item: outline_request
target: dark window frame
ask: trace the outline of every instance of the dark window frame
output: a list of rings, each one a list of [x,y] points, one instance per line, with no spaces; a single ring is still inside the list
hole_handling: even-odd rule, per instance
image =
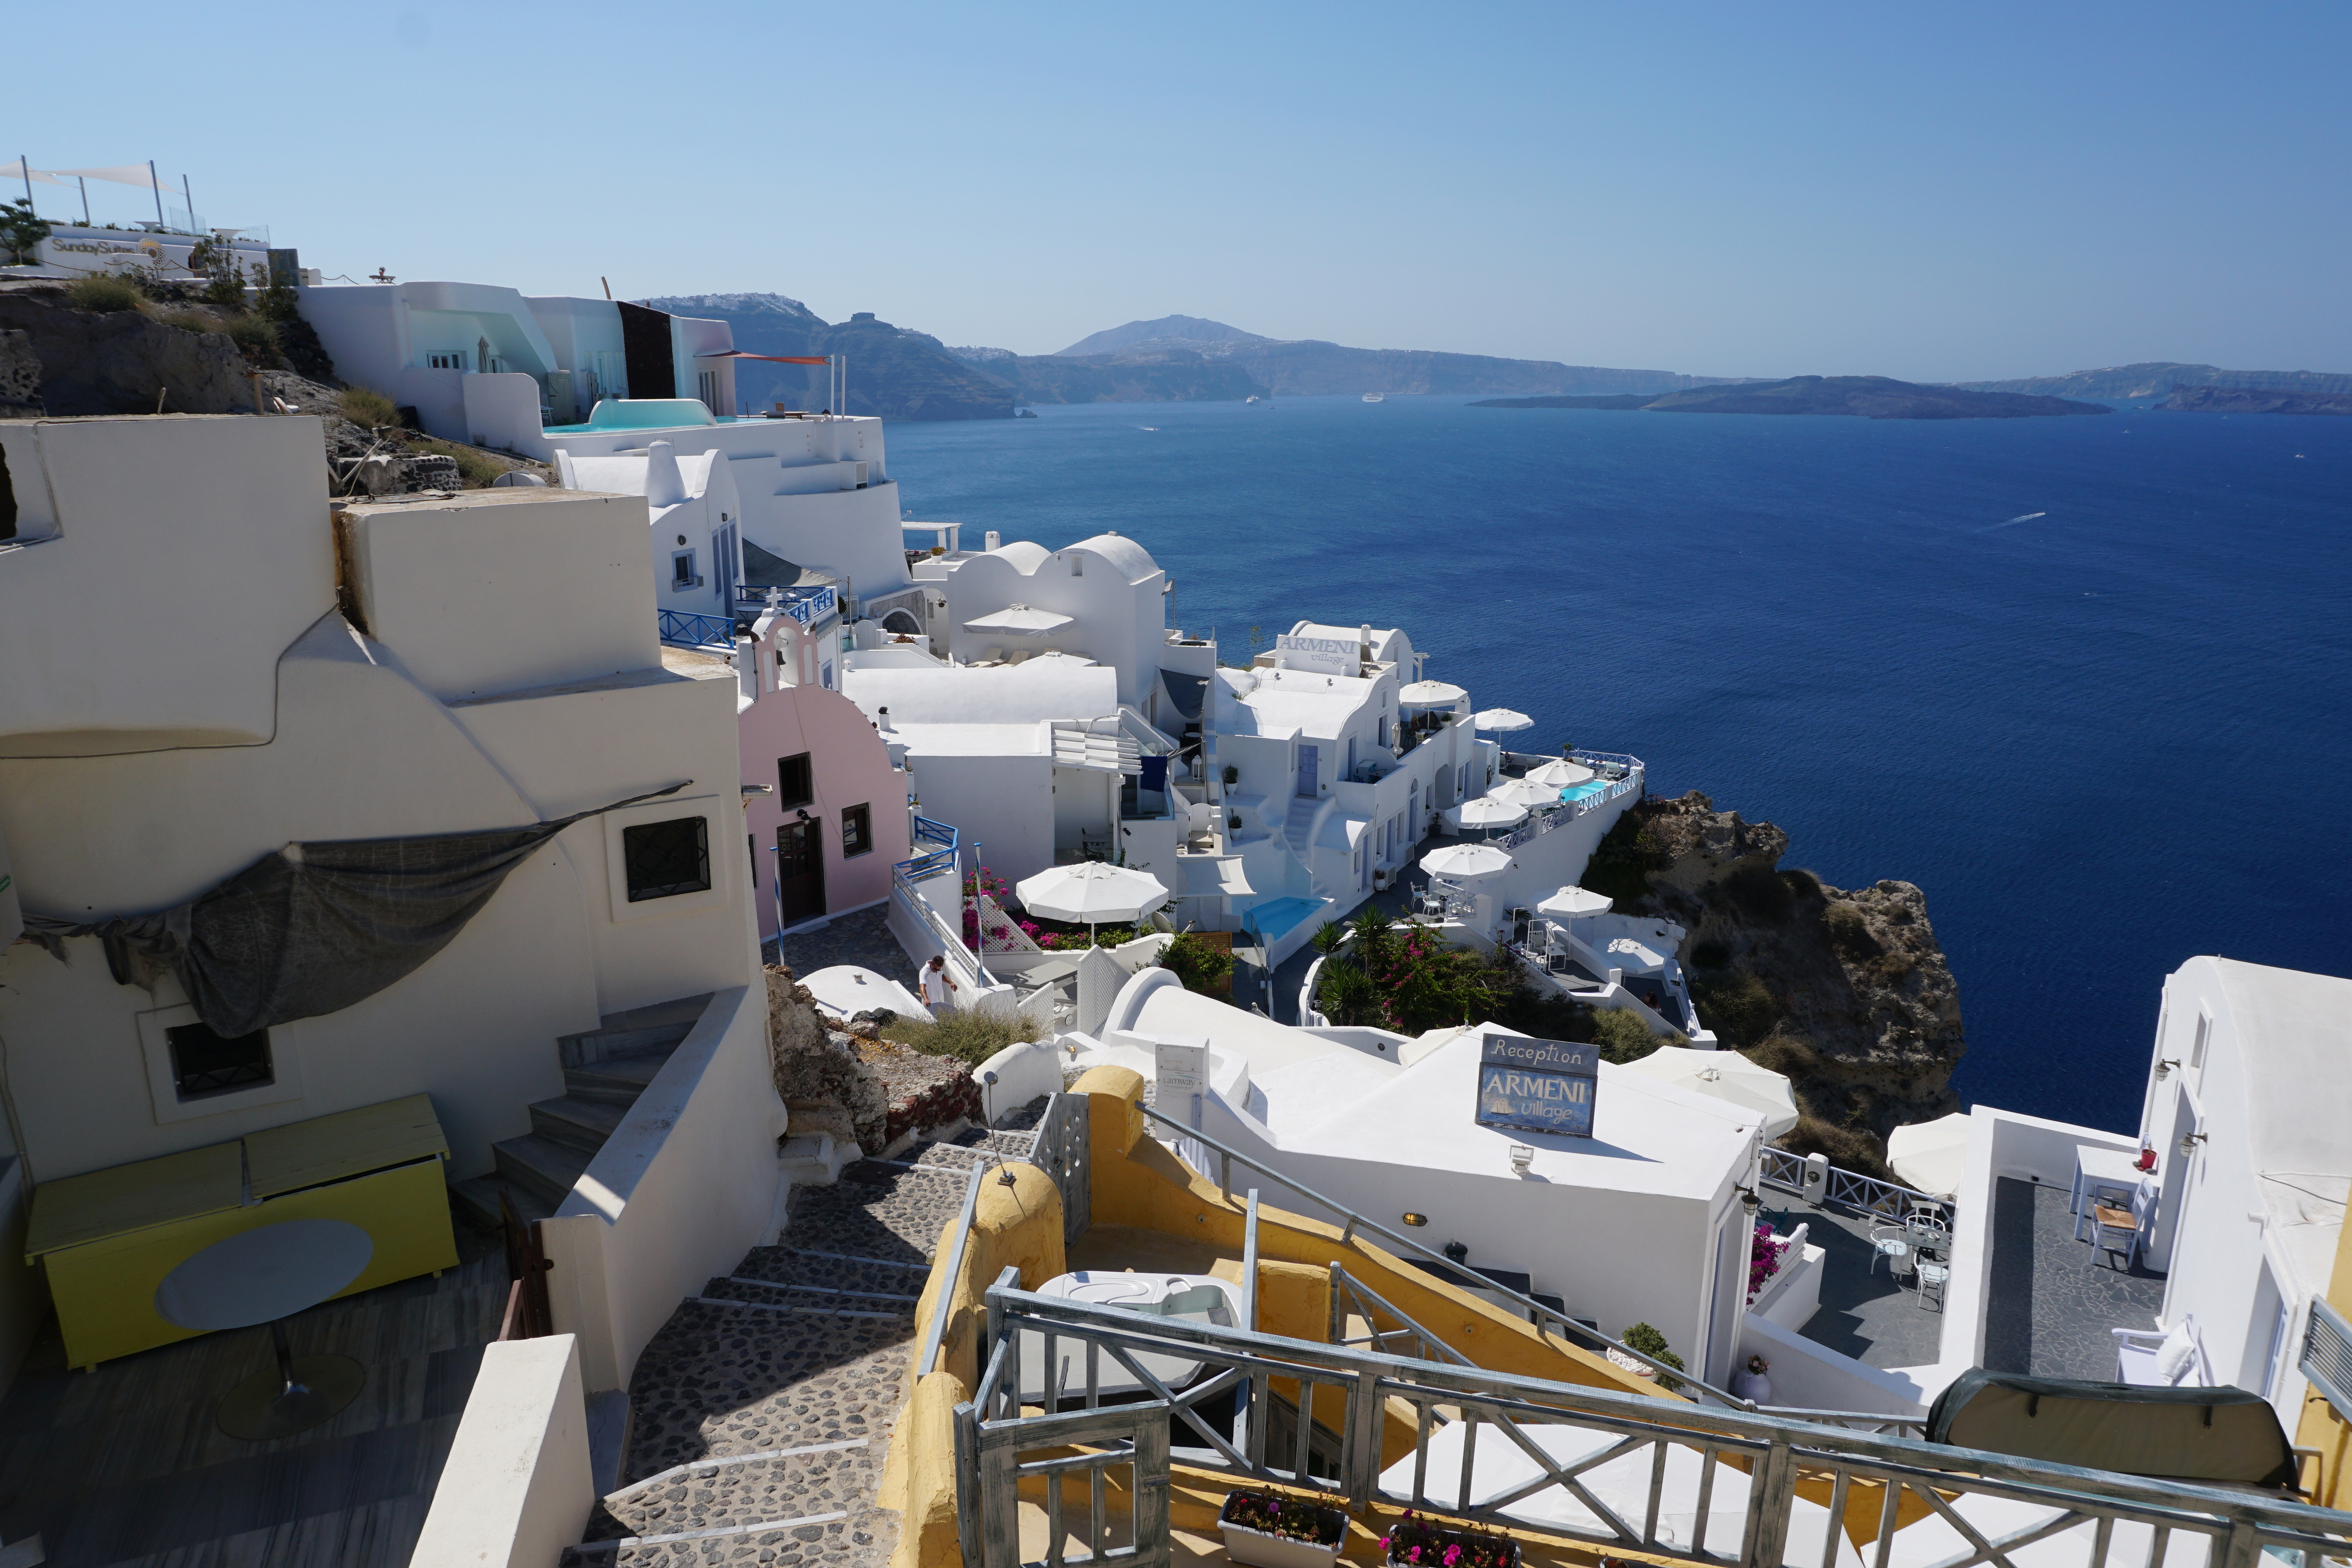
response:
[[[810,752],[778,758],[779,775],[777,806],[787,810],[814,804],[813,759]]]
[[[164,1030],[175,1096],[182,1104],[275,1085],[275,1063],[267,1029],[238,1037],[223,1037],[203,1021],[170,1027]]]
[[[628,902],[633,904],[710,891],[714,885],[709,841],[709,818],[698,815],[625,826],[621,831],[625,882]]]
[[[841,813],[842,854],[845,859],[853,858],[871,852],[875,847],[872,831],[870,803],[862,803],[845,808]]]

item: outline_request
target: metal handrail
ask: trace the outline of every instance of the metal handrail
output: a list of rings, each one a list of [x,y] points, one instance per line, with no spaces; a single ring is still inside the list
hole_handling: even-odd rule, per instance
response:
[[[950,929],[903,873],[903,866],[893,867],[892,895],[902,901],[941,945],[943,955],[963,971],[965,977],[982,988],[996,983],[994,977],[958,934]]]
[[[1933,1207],[1941,1217],[1947,1230],[1957,1231],[1958,1207],[1955,1201],[1895,1183],[1832,1166],[1822,1201],[1893,1218],[1905,1218],[1920,1207]],[[1802,1195],[1802,1175],[1807,1164],[1806,1155],[1768,1146],[1761,1151],[1760,1183]]]
[[[666,610],[657,610],[658,641],[675,645],[697,648],[709,648],[733,652],[735,626],[733,619]]]
[[[1397,1248],[1442,1265],[1450,1274],[1464,1267],[1441,1253],[1371,1220],[1219,1141],[1138,1103],[1137,1108],[1147,1116],[1174,1128],[1183,1136],[1218,1153],[1227,1164],[1221,1184],[1231,1201],[1230,1163],[1237,1161],[1346,1218],[1341,1243],[1350,1244],[1358,1228],[1369,1229]],[[1706,1382],[1690,1370],[1675,1367],[1567,1316],[1564,1312],[1491,1281],[1482,1287],[1509,1298],[1513,1302],[1561,1325],[1564,1338],[1593,1340],[1651,1365],[1657,1373],[1699,1390],[1732,1408],[1746,1411],[1756,1409],[1754,1403]]]
[[[1026,1417],[998,1396],[1018,1357],[1004,1353],[1024,1333],[1086,1343],[1089,1366],[1108,1354],[1153,1393],[1149,1402],[1118,1407],[1167,1433],[1180,1422],[1212,1439],[1183,1462],[1213,1471],[1303,1486],[1322,1484],[1307,1473],[1305,1416],[1314,1387],[1340,1393],[1341,1486],[1356,1506],[1401,1498],[1410,1507],[1520,1527],[1511,1505],[1557,1486],[1603,1521],[1597,1531],[1546,1522],[1540,1528],[1620,1547],[1726,1565],[1781,1568],[1800,1477],[1831,1485],[1823,1543],[1825,1560],[1845,1542],[1853,1485],[1884,1487],[1874,1542],[1853,1542],[1864,1562],[1887,1563],[1906,1503],[1941,1519],[1968,1542],[1952,1566],[1988,1563],[2005,1568],[2022,1548],[2090,1525],[2089,1565],[2105,1568],[2118,1522],[2148,1528],[2147,1568],[2160,1568],[2174,1532],[2203,1537],[2214,1568],[2252,1568],[2265,1545],[2304,1556],[2344,1556],[2352,1539],[2352,1514],[2217,1486],[2137,1477],[1811,1423],[1777,1413],[1729,1410],[1283,1337],[1021,1291],[1011,1270],[986,1294],[998,1350],[971,1406],[973,1437],[1001,1451],[1051,1448],[1074,1417],[1051,1413]],[[1604,1450],[1542,1465],[1543,1474],[1475,1505],[1468,1500],[1474,1443],[1479,1426],[1574,1426],[1617,1437]],[[1297,1469],[1286,1471],[1216,1437],[1192,1407],[1250,1381],[1262,1387],[1276,1380],[1298,1385],[1301,1441]],[[1660,1536],[1661,1490],[1669,1449],[1700,1452],[1699,1529],[1687,1542]],[[1580,1477],[1646,1447],[1653,1451],[1648,1510],[1599,1508]],[[1728,1464],[1747,1472],[1748,1501],[1738,1552],[1709,1551],[1701,1536],[1717,1469]],[[1399,1402],[1413,1411],[1416,1437],[1411,1496],[1381,1487],[1383,1416]],[[1430,1435],[1451,1417],[1466,1421],[1460,1490],[1451,1499],[1428,1497]],[[1951,1507],[1970,1494],[2029,1504],[2053,1513],[1990,1539]],[[973,1514],[1009,1527],[1014,1474],[1002,1467],[972,1494]],[[1149,1355],[1201,1364],[1202,1380],[1173,1393],[1137,1364]],[[1255,1437],[1272,1408],[1258,1398],[1247,1412]],[[1851,1420],[1899,1420],[1843,1412]]]
[[[919,1377],[937,1370],[937,1361],[942,1351],[945,1327],[951,1312],[951,1293],[960,1273],[974,1216],[982,1171],[992,1162],[976,1159],[971,1164],[940,1287],[934,1302],[934,1309],[924,1340],[914,1363]]]

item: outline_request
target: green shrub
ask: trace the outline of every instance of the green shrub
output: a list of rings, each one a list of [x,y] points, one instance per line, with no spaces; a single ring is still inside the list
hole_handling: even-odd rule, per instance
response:
[[[1885,1178],[1888,1174],[1884,1163],[1883,1149],[1875,1135],[1865,1128],[1835,1124],[1806,1113],[1801,1114],[1797,1126],[1780,1141],[1780,1147],[1800,1155],[1822,1153],[1839,1167]]]
[[[1822,883],[1813,873],[1801,868],[1791,868],[1780,872],[1780,875],[1793,895],[1801,899],[1819,900],[1825,897]]]
[[[37,215],[27,196],[0,204],[0,251],[5,251],[10,265],[29,265],[34,264],[37,246],[52,232],[50,224]]]
[[[1336,921],[1328,923],[1318,928],[1309,941],[1319,955],[1329,956],[1345,945],[1348,934],[1346,925]]]
[[[1832,903],[1823,912],[1821,922],[1832,946],[1841,956],[1857,961],[1863,961],[1878,956],[1883,949],[1870,930],[1868,922],[1860,910],[1850,903]]]
[[[1007,1019],[970,1010],[954,1010],[941,1019],[926,1019],[904,1015],[880,1029],[884,1035],[922,1053],[952,1058],[975,1067],[1013,1042],[1038,1039],[1039,1026],[1032,1019],[1017,1016]]]
[[[1377,987],[1354,962],[1339,957],[1326,964],[1318,975],[1315,1009],[1339,1027],[1385,1027],[1388,1017]]]
[[[395,426],[399,422],[396,405],[390,396],[370,388],[352,387],[341,391],[338,400],[342,416],[353,423],[370,429]]]
[[[1220,948],[1197,933],[1189,931],[1178,934],[1161,952],[1158,964],[1176,975],[1184,989],[1202,994],[1220,994],[1230,978],[1234,961],[1229,948]]]
[[[1781,876],[1764,865],[1753,864],[1739,867],[1723,880],[1722,886],[1732,901],[1751,917],[1760,922],[1775,923],[1786,919],[1794,906],[1794,894]]]
[[[1690,981],[1692,997],[1704,1023],[1737,1049],[1756,1046],[1769,1035],[1780,1013],[1768,988],[1755,976],[1743,970],[1727,974],[1695,975]]]
[[[1685,1362],[1670,1349],[1664,1336],[1647,1322],[1639,1322],[1624,1330],[1618,1338],[1628,1348],[1679,1370],[1686,1370]],[[1661,1389],[1670,1392],[1678,1390],[1682,1385],[1681,1380],[1661,1371],[1656,1379]]]
[[[68,299],[74,308],[87,311],[110,313],[142,308],[146,298],[143,290],[131,278],[113,274],[91,274],[73,280],[66,289]]]
[[[279,360],[278,333],[274,322],[257,315],[245,315],[232,319],[219,329],[231,338],[247,359],[256,364],[275,365]]]
[[[1629,810],[1620,818],[1592,853],[1581,880],[1581,885],[1627,906],[1647,896],[1649,890],[1648,873],[1665,868],[1672,862],[1662,842],[1648,830],[1646,818],[1637,810]]]
[[[1662,1036],[1653,1032],[1645,1022],[1630,1009],[1611,1008],[1594,1010],[1590,1026],[1590,1040],[1601,1047],[1603,1059],[1622,1065],[1647,1057],[1664,1044],[1687,1044],[1686,1038],[1678,1034]]]
[[[210,319],[197,312],[186,310],[159,311],[154,313],[155,319],[163,324],[179,329],[194,333],[208,333],[220,330],[219,326]]]

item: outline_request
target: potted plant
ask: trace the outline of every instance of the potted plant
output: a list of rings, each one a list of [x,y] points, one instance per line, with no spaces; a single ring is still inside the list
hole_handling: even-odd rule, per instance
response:
[[[1237,766],[1228,764],[1222,768],[1222,778],[1223,785],[1229,788],[1238,785],[1240,773]]]
[[[1663,1334],[1644,1321],[1628,1327],[1620,1337],[1624,1346],[1641,1355],[1631,1355],[1612,1348],[1606,1353],[1609,1361],[1637,1376],[1654,1379],[1663,1389],[1671,1392],[1680,1389],[1681,1381],[1662,1371],[1653,1362],[1641,1359],[1644,1356],[1680,1370],[1685,1364],[1679,1356],[1670,1350]]]
[[[1346,1540],[1347,1513],[1334,1500],[1307,1500],[1249,1490],[1229,1491],[1218,1521],[1229,1559],[1259,1568],[1327,1568],[1336,1561]]]
[[[1472,1525],[1444,1525],[1408,1509],[1382,1540],[1387,1564],[1423,1568],[1519,1568],[1520,1545],[1506,1533]]]
[[[1730,1393],[1761,1406],[1771,1403],[1773,1390],[1769,1376],[1769,1362],[1760,1354],[1751,1354],[1747,1360],[1743,1370],[1734,1374],[1729,1383]]]

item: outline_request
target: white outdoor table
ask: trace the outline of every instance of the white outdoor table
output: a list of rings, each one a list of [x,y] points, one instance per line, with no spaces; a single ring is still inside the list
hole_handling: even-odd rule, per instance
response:
[[[2105,1183],[2127,1191],[2136,1190],[2145,1173],[2136,1167],[2137,1153],[2078,1145],[2069,1214],[2082,1214],[2086,1192],[2095,1184]]]
[[[227,1238],[190,1257],[172,1270],[154,1292],[158,1315],[182,1327],[205,1332],[269,1324],[272,1332],[278,1367],[243,1381],[222,1398],[218,1424],[231,1435],[257,1441],[284,1437],[323,1422],[350,1404],[364,1384],[364,1370],[355,1360],[337,1355],[292,1356],[283,1320],[338,1294],[367,1269],[375,1247],[366,1230],[339,1219],[302,1219],[268,1225]]]

